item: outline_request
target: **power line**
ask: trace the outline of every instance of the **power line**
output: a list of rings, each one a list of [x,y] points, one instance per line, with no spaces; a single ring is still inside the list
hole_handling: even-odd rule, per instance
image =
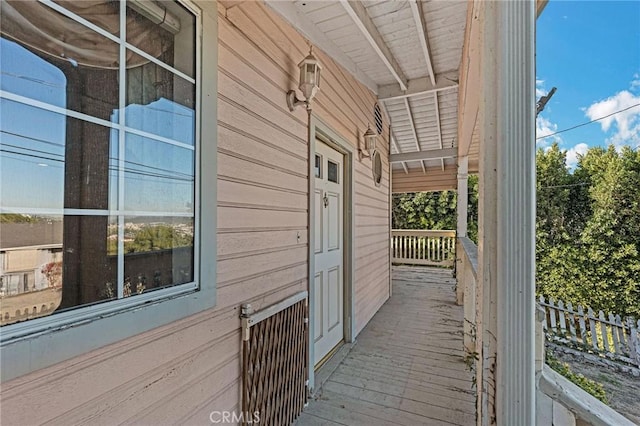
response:
[[[155,177],[161,179],[171,180],[181,182],[186,182],[190,184],[194,181],[193,177],[186,177],[174,176],[160,173],[156,173],[144,170],[132,168],[125,168],[121,170],[125,173],[130,174],[152,177]],[[59,159],[38,155],[9,150],[0,148],[0,152],[27,157],[41,159],[54,162],[65,163],[65,160]],[[114,166],[109,166],[108,170],[118,172],[118,168]],[[34,162],[35,164],[39,164],[39,162]]]
[[[65,158],[65,155],[52,152],[39,150],[31,148],[23,147],[17,145],[9,144],[3,142],[0,146],[4,147],[8,147],[44,154]],[[58,144],[27,136],[10,133],[0,130],[0,132],[11,134],[22,138],[57,146],[64,147],[62,144]],[[166,168],[156,167],[125,159],[123,163],[127,163],[150,169],[162,171],[166,171]],[[186,173],[177,171],[173,171],[174,174],[183,176],[188,179],[193,179],[193,175]],[[27,155],[27,154],[4,150],[4,152],[22,155]],[[113,157],[109,157],[109,160],[119,161],[119,158]],[[131,168],[127,169],[125,166],[125,171],[130,170],[138,170],[140,169]],[[63,160],[57,160],[52,158],[52,160],[65,162]]]
[[[591,185],[591,183],[587,182],[582,182],[584,183],[569,184],[563,185],[545,186],[541,186],[539,189],[561,188],[569,187],[584,186]]]
[[[565,132],[587,125],[601,120],[607,118],[611,116],[625,111],[635,107],[640,106],[640,102],[636,104],[628,107],[614,112],[599,118],[568,128],[549,134],[542,136],[536,138],[536,140],[544,139],[545,138]]]

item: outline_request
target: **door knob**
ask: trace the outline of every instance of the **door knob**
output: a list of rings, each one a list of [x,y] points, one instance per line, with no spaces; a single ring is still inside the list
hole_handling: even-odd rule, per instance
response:
[[[326,193],[325,192],[323,199],[324,206],[325,208],[328,207],[329,203],[329,200]]]

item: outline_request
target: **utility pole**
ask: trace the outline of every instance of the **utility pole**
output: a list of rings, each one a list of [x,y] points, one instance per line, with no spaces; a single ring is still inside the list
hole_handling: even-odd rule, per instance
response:
[[[539,114],[539,113],[543,111],[547,103],[551,98],[557,90],[554,86],[547,95],[541,97],[536,104],[536,118]]]

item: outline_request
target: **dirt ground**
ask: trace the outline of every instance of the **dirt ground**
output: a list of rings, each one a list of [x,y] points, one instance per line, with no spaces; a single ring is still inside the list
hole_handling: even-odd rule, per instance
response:
[[[558,360],[568,363],[573,372],[582,374],[586,377],[602,384],[609,399],[609,405],[617,411],[635,423],[640,425],[640,377],[635,377],[629,372],[616,371],[615,369],[602,366],[578,356],[572,354],[554,350],[553,353]]]

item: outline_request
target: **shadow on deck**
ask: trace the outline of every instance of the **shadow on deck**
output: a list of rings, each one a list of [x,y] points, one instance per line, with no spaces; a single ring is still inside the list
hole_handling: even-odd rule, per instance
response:
[[[322,367],[334,369],[326,373],[328,377],[297,421],[297,425],[475,425],[475,395],[472,377],[463,360],[463,308],[455,304],[455,281],[450,270],[422,267],[399,266],[393,268],[393,295],[382,307],[360,334],[355,345],[337,365]]]

